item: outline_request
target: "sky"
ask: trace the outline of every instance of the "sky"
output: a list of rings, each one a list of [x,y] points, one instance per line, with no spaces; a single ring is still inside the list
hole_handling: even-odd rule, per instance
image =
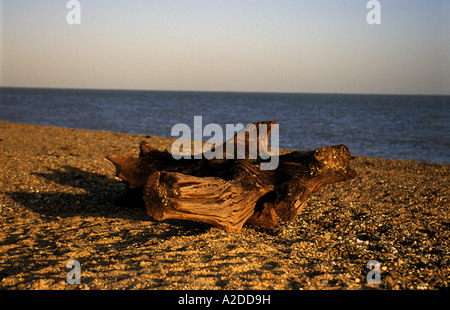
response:
[[[450,94],[450,0],[379,0],[381,24],[368,24],[366,17],[371,10],[366,7],[368,0],[160,0],[80,0],[80,24],[69,24],[65,18],[71,10],[66,8],[67,0],[1,0],[0,86],[15,87],[39,87],[164,90],[334,93],[433,94]]]

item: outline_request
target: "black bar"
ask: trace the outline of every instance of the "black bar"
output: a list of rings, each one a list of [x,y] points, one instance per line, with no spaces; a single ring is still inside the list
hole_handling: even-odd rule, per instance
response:
[[[393,306],[398,305],[414,304],[428,300],[433,300],[434,305],[448,300],[448,291],[444,290],[424,291],[397,291],[377,290],[353,291],[349,290],[317,291],[305,291],[233,290],[188,290],[178,291],[156,290],[147,291],[139,290],[127,291],[105,290],[49,290],[45,291],[17,290],[0,290],[0,298],[4,304],[11,301],[17,308],[22,302],[24,306],[31,303],[36,305],[61,304],[79,306],[87,306],[91,302],[99,302],[102,306],[123,304],[123,302],[141,302],[147,307],[159,305],[165,307],[178,307],[194,306],[198,309],[205,308],[214,309],[225,306],[251,306],[259,308],[269,306],[273,307],[298,305],[302,308],[312,301],[314,308],[323,307],[336,307],[342,305],[376,306],[385,307],[388,303]]]

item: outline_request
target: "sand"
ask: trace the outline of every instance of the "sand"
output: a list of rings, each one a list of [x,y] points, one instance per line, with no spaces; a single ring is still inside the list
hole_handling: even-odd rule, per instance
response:
[[[135,206],[119,207],[114,202],[125,190],[125,184],[115,177],[115,168],[104,156],[111,154],[128,154],[137,157],[139,141],[147,140],[159,149],[169,148],[173,139],[149,136],[0,122],[0,288],[7,289],[296,289],[440,289],[449,287],[450,273],[450,219],[449,215],[450,165],[355,156],[352,165],[359,177],[347,183],[328,185],[309,199],[305,208],[294,220],[273,231],[244,227],[239,234],[213,230],[206,224],[175,220],[159,222],[152,220],[143,209]],[[65,268],[70,259],[79,261],[81,268],[81,284],[69,285],[66,280],[69,269]],[[380,262],[380,284],[369,284],[367,263],[372,260]]]

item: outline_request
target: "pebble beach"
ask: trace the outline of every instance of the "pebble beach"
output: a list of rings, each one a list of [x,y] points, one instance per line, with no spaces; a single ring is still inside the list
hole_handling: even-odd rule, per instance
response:
[[[48,289],[52,290],[79,289],[159,289],[169,290],[198,289],[216,290],[241,289],[257,290],[342,289],[431,290],[449,288],[450,276],[450,165],[354,156],[352,166],[359,176],[349,182],[327,185],[309,199],[305,207],[293,221],[284,223],[274,231],[245,227],[238,233],[227,233],[212,229],[208,224],[173,220],[158,222],[148,216],[144,208],[133,205],[119,205],[115,202],[125,191],[125,184],[116,177],[114,165],[105,158],[109,154],[139,156],[139,142],[145,140],[160,150],[169,149],[174,139],[151,136],[33,125],[0,121],[0,289]],[[69,271],[66,267],[69,260],[78,260],[81,267],[81,284],[71,285],[65,280]],[[378,284],[367,283],[368,261],[379,261],[381,278]]]

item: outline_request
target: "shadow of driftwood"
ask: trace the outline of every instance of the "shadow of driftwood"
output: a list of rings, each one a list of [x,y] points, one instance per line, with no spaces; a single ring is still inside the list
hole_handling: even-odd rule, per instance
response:
[[[119,218],[136,220],[153,221],[147,214],[143,201],[139,195],[127,195],[126,186],[122,181],[100,174],[83,170],[76,167],[69,166],[65,166],[61,169],[55,169],[47,168],[48,173],[33,173],[31,174],[63,186],[72,187],[65,192],[63,191],[47,192],[31,192],[21,191],[7,193],[16,202],[34,211],[50,218],[59,217],[63,218],[68,217],[80,216],[84,217],[91,216],[99,216],[113,218]],[[167,220],[166,223],[170,223],[174,229],[172,233],[177,234],[184,229],[186,234],[203,232],[210,226],[202,224],[184,221],[172,220]]]
[[[59,190],[54,192],[32,191],[28,192],[24,191],[13,192],[9,194],[14,201],[34,211],[47,216],[71,217],[76,215],[87,216],[97,215],[115,217],[134,217],[139,214],[141,216],[146,214],[144,208],[133,208],[137,205],[129,204],[126,212],[121,212],[123,208],[119,208],[115,202],[125,191],[125,185],[118,180],[96,173],[85,171],[75,167],[69,166],[65,166],[61,169],[53,169],[47,168],[49,173],[33,173],[31,174],[45,179],[54,183],[68,187],[67,191]]]

